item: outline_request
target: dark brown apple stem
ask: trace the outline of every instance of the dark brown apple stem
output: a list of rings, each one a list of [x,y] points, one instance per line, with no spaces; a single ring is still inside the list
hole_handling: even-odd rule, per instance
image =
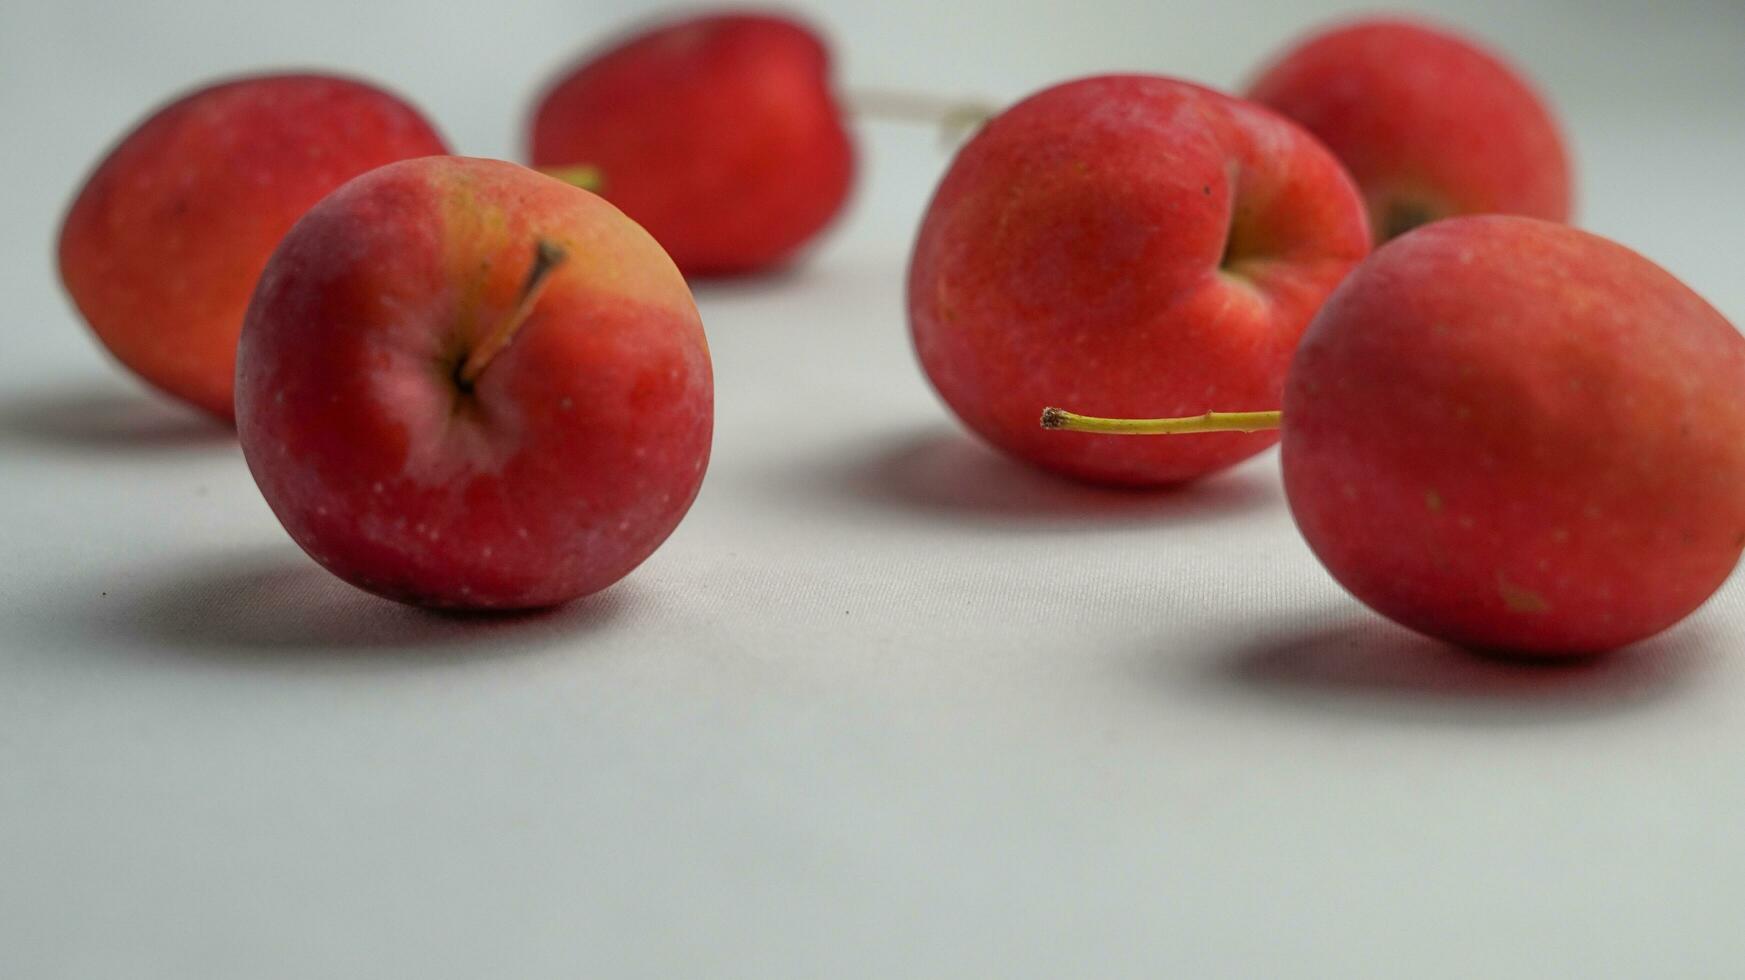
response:
[[[554,243],[542,238],[535,241],[533,261],[519,294],[516,306],[477,347],[473,349],[456,373],[456,379],[463,389],[469,390],[494,358],[513,341],[520,328],[530,314],[552,271],[567,258],[567,253]]]
[[[1283,414],[1279,411],[1243,412],[1208,412],[1199,416],[1157,419],[1121,419],[1086,416],[1051,407],[1044,409],[1041,418],[1042,428],[1077,432],[1122,435],[1164,435],[1225,432],[1252,433],[1280,428]]]
[[[990,101],[948,97],[916,92],[878,89],[863,89],[850,94],[850,102],[857,113],[868,118],[891,121],[920,123],[939,127],[943,139],[948,143],[954,143],[965,137],[999,112],[999,108]]]
[[[602,170],[597,166],[582,164],[578,165],[539,168],[540,172],[564,182],[598,194],[605,188],[605,179]]]

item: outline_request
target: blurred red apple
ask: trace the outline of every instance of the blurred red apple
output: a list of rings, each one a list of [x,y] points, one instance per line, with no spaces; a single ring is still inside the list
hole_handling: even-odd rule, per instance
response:
[[[1507,213],[1565,222],[1572,216],[1573,178],[1562,136],[1547,106],[1527,81],[1494,54],[1448,30],[1408,21],[1374,18],[1347,24],[1301,42],[1276,59],[1249,89],[1248,96],[1293,119],[1321,139],[1347,167],[1363,190],[1378,243],[1427,222],[1459,214]]]
[[[415,109],[388,93],[358,80],[302,74],[245,78],[204,87],[154,112],[112,150],[82,187],[63,223],[58,247],[61,277],[71,297],[99,339],[121,363],[158,388],[224,419],[231,419],[235,350],[244,312],[263,266],[283,235],[308,208],[346,180],[388,162],[446,152],[442,139]]]
[[[647,558],[677,525],[697,493],[709,456],[713,411],[710,359],[698,313],[680,273],[652,238],[603,199],[512,163],[434,156],[383,167],[348,183],[311,210],[286,237],[268,267],[248,313],[238,359],[238,427],[246,460],[267,501],[294,539],[326,568],[359,587],[405,602],[446,607],[503,609],[548,606],[607,587]]]
[[[838,214],[846,200],[854,170],[853,150],[831,84],[828,52],[819,34],[793,19],[768,14],[726,13],[692,17],[651,29],[594,54],[566,73],[540,97],[532,120],[530,148],[533,165],[555,172],[583,166],[599,179],[599,191],[657,238],[686,275],[742,274],[766,270],[791,258]]]

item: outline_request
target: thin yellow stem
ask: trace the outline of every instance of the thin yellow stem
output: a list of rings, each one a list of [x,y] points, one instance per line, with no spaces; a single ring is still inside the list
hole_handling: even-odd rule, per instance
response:
[[[569,166],[540,168],[540,172],[559,180],[592,192],[600,193],[606,184],[603,172],[599,167],[591,165]]]
[[[1042,428],[1077,432],[1122,435],[1165,435],[1226,432],[1251,433],[1276,429],[1282,424],[1282,413],[1278,411],[1244,412],[1210,412],[1193,417],[1153,419],[1123,419],[1086,416],[1050,407],[1043,410],[1041,421]]]
[[[561,247],[545,239],[538,239],[535,244],[533,261],[523,285],[516,306],[477,347],[473,349],[457,371],[455,377],[462,388],[470,390],[478,378],[496,356],[512,342],[522,325],[530,314],[552,271],[568,257]]]

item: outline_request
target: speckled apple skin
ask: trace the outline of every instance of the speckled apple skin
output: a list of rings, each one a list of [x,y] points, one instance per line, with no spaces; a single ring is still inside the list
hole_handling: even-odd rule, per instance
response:
[[[61,278],[70,296],[100,341],[122,364],[156,387],[223,419],[231,419],[237,338],[250,296],[271,252],[300,215],[341,183],[387,162],[447,152],[442,139],[413,107],[370,84],[338,77],[299,74],[250,77],[204,87],[153,113],[114,148],[89,177],[63,220],[58,249]]]
[[[1046,405],[1102,416],[1150,417],[1275,408],[1296,340],[1327,293],[1368,250],[1368,231],[1357,190],[1330,154],[1301,129],[1269,111],[1181,81],[1129,74],[1068,82],[1032,96],[992,120],[960,152],[931,201],[916,242],[908,277],[908,318],[921,366],[947,405],[975,432],[1012,456],[1064,474],[1109,484],[1156,485],[1184,481],[1229,466],[1274,444],[1275,433],[1155,439],[1046,432],[1037,423]]]
[[[530,160],[537,167],[595,166],[604,177],[600,192],[656,236],[687,276],[740,275],[764,271],[785,263],[834,220],[848,198],[855,167],[854,152],[831,84],[829,52],[819,35],[801,22],[773,14],[735,13],[692,17],[660,25],[591,55],[555,82],[538,100],[530,131]]]
[[[311,210],[287,236],[264,273],[244,329],[238,360],[238,427],[248,465],[273,511],[302,548],[342,579],[394,600],[439,607],[503,609],[551,606],[607,587],[646,559],[676,527],[697,494],[709,457],[713,412],[711,361],[696,308],[680,273],[652,238],[600,197],[511,163],[434,156],[384,167],[348,183]],[[456,382],[456,367],[514,307],[541,238],[566,251],[512,343],[491,361],[470,392]]]
[[[1514,214],[1558,221],[1571,219],[1575,183],[1565,140],[1547,105],[1530,83],[1496,55],[1445,28],[1397,19],[1368,19],[1334,28],[1295,45],[1261,73],[1246,94],[1298,122],[1324,142],[1347,167],[1364,192],[1378,240],[1385,240],[1415,224],[1460,214]]]
[[[1560,225],[1517,217],[1471,217],[1431,224],[1378,250],[1335,293],[1306,333],[1284,399],[1283,473],[1292,511],[1310,547],[1342,585],[1381,614],[1428,635],[1476,648],[1549,655],[1597,653],[1649,637],[1690,614],[1721,585],[1738,562],[1745,534],[1745,341],[1717,311],[1668,273],[1616,243]]]

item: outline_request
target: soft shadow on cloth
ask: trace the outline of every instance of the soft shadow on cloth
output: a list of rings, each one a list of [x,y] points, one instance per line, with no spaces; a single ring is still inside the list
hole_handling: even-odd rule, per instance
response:
[[[774,473],[783,487],[801,486],[858,504],[870,504],[945,521],[979,523],[1006,528],[1099,529],[1223,520],[1282,505],[1274,458],[1269,454],[1227,472],[1174,487],[1147,489],[1108,488],[1074,481],[1013,461],[958,430],[942,426],[929,426],[875,442],[846,462],[838,455],[812,473]]]
[[[341,582],[288,544],[171,569],[138,584],[118,582],[104,598],[102,609],[88,624],[158,653],[262,665],[328,661],[428,664],[523,654],[576,643],[609,626],[637,601],[634,583],[625,583],[554,609],[520,613],[470,614],[417,609],[374,596]]]
[[[1582,719],[1651,707],[1694,687],[1727,644],[1696,621],[1620,651],[1593,657],[1566,659],[1523,659],[1468,651],[1424,637],[1356,608],[1298,619],[1298,625],[1263,620],[1257,628],[1232,628],[1232,642],[1206,659],[1206,680],[1220,689],[1267,700],[1292,710],[1414,724],[1510,724]]]
[[[134,457],[184,450],[235,447],[235,432],[217,420],[119,379],[92,379],[25,388],[0,395],[0,440],[58,451]]]

